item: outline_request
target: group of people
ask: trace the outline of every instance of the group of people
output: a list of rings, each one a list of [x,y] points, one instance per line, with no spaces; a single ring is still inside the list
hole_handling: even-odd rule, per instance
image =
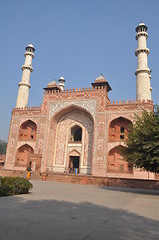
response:
[[[69,173],[74,174],[74,173],[77,174],[78,172],[78,168],[65,168],[64,173],[69,174]]]
[[[71,173],[72,174],[78,174],[78,168],[65,168],[64,173],[67,174]],[[30,162],[29,165],[26,170],[27,170],[27,179],[30,180],[32,171],[31,166],[32,162]]]

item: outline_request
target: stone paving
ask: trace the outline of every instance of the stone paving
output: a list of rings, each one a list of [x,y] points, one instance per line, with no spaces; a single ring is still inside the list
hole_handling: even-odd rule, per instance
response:
[[[104,239],[112,240],[119,239],[127,240],[154,239],[159,240],[159,191],[105,187],[86,185],[80,185],[74,184],[32,180],[33,186],[34,186],[30,194],[0,198],[0,240],[9,240],[13,239],[18,240],[74,240],[106,240]]]

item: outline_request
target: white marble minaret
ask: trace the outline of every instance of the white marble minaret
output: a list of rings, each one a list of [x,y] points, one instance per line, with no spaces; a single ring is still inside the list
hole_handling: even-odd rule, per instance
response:
[[[136,33],[137,31],[136,38],[137,42],[138,40],[138,47],[135,52],[135,54],[137,57],[137,69],[135,73],[136,77],[136,99],[139,100],[151,100],[151,93],[152,89],[150,85],[151,74],[151,70],[148,68],[148,64],[147,57],[149,53],[149,50],[146,45],[146,41],[148,37],[148,33],[146,32],[148,28],[144,23],[140,23],[136,28]]]
[[[25,62],[23,66],[21,67],[23,72],[22,75],[21,82],[19,82],[19,89],[17,98],[16,107],[26,107],[28,103],[29,90],[31,86],[29,82],[30,82],[30,74],[33,70],[33,67],[31,66],[32,62],[32,60],[34,57],[34,53],[33,53],[35,50],[32,44],[30,44],[24,49],[26,49],[25,56]]]

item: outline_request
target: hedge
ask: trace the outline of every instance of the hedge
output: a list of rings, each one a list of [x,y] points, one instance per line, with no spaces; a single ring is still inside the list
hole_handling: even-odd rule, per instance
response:
[[[33,186],[27,179],[19,177],[0,177],[0,196],[6,196],[22,194],[28,193],[29,191]]]

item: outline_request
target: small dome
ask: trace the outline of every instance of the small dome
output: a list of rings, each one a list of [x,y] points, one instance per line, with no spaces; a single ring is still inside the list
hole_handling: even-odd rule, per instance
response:
[[[135,31],[136,29],[136,32],[144,31],[145,33],[148,29],[148,27],[142,22],[136,27]]]
[[[34,44],[29,44],[25,49],[30,52],[34,52],[35,50],[34,46],[32,45]]]
[[[95,82],[107,82],[107,81],[103,75],[101,74],[97,79],[96,77]]]
[[[65,81],[64,77],[60,77],[58,81],[60,82],[58,83],[62,82],[66,82]]]
[[[29,44],[28,47],[30,47],[34,48],[33,44]]]
[[[58,85],[56,81],[55,80],[51,82],[47,85],[48,87],[53,86],[57,86]]]
[[[61,89],[59,85],[57,84],[56,80],[54,80],[48,84],[46,88],[43,89],[46,91],[53,91],[51,90],[55,91],[59,91],[57,90],[61,91]]]
[[[142,21],[138,26],[146,26]]]

